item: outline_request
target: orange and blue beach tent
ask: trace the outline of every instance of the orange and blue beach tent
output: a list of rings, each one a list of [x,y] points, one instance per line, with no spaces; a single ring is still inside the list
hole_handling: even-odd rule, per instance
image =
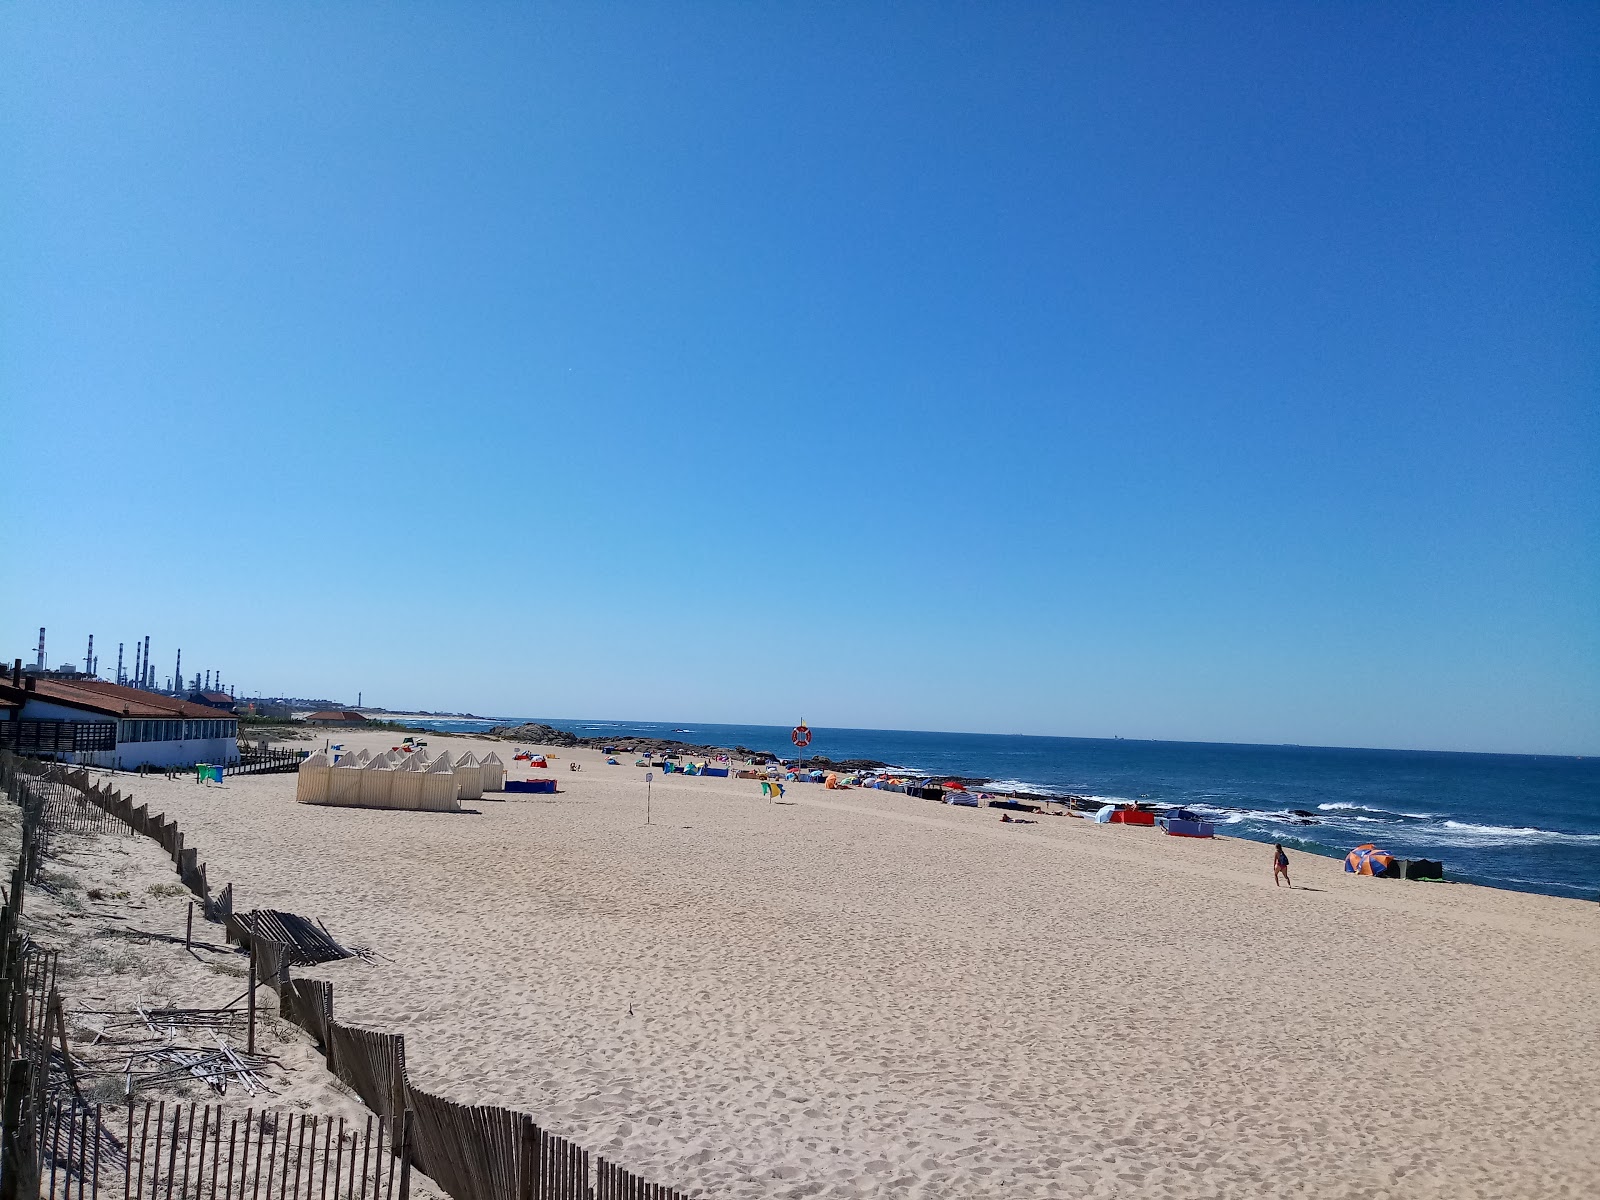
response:
[[[1355,848],[1346,856],[1344,869],[1346,872],[1372,876],[1382,876],[1391,870],[1394,864],[1393,856],[1369,842]]]

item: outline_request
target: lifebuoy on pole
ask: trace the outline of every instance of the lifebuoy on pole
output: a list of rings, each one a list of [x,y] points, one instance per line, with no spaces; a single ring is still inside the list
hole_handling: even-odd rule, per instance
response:
[[[805,748],[811,743],[812,737],[811,731],[803,721],[792,730],[792,740],[794,745],[799,748]]]

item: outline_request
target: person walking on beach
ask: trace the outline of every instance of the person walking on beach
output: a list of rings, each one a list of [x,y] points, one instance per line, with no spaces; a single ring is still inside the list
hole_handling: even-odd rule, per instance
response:
[[[1280,843],[1275,845],[1273,864],[1274,883],[1275,887],[1279,886],[1279,876],[1292,890],[1293,886],[1289,873],[1289,862],[1286,852]]]

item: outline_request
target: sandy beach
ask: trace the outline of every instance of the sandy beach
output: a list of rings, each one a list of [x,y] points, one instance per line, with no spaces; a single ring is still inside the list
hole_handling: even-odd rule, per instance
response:
[[[1295,855],[1293,891],[1272,887],[1269,846],[1225,839],[1194,841],[1060,817],[1006,826],[992,810],[957,809],[890,793],[790,785],[784,803],[767,803],[751,781],[655,776],[648,827],[642,769],[605,766],[598,752],[554,750],[560,794],[465,802],[463,815],[297,806],[294,775],[229,778],[223,787],[117,775],[115,785],[176,819],[217,883],[232,880],[238,907],[279,907],[322,919],[342,941],[373,947],[378,961],[329,964],[341,1019],[406,1033],[409,1068],[420,1084],[459,1099],[525,1108],[549,1127],[663,1183],[724,1197],[1385,1196],[1591,1196],[1600,1189],[1592,1100],[1600,1093],[1600,905],[1523,894],[1345,876],[1336,861]],[[432,748],[495,750],[510,763],[508,744],[434,735]],[[337,733],[349,747],[389,748],[399,735]]]

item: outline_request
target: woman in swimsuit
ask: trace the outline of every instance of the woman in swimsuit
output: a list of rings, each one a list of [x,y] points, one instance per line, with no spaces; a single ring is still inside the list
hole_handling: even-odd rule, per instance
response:
[[[1289,862],[1285,851],[1281,844],[1275,844],[1275,850],[1273,863],[1274,875],[1274,885],[1279,887],[1279,877],[1293,889],[1289,874]]]

